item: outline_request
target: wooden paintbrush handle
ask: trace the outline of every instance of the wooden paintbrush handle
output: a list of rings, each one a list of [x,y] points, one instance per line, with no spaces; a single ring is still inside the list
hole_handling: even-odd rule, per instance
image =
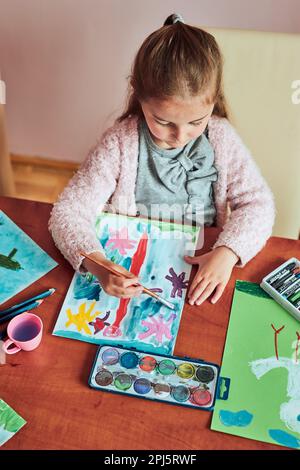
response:
[[[130,272],[126,270],[124,270],[128,272],[120,272],[118,271],[108,264],[97,259],[95,259],[91,256],[85,253],[81,252],[80,254],[91,261],[104,268],[114,274],[120,277],[124,277],[129,279],[132,277]]]
[[[120,277],[125,277],[129,279],[131,278],[130,272],[126,273],[120,272],[115,269],[111,266],[105,263],[98,260],[93,259],[92,257],[84,253],[79,253],[84,257],[106,269],[112,273]],[[157,299],[158,297],[157,295],[147,288],[138,283],[138,285],[142,287],[144,292],[153,297]]]
[[[109,265],[104,262],[100,261],[102,260],[95,259],[87,254],[83,252],[79,253],[86,258],[102,267],[112,273],[120,277],[124,277],[129,279],[132,277],[130,272],[122,268],[126,271],[124,273],[118,271]],[[162,302],[162,300],[158,295],[142,285],[142,284],[138,283],[137,285],[142,287],[143,288],[143,292],[154,298],[159,301]]]

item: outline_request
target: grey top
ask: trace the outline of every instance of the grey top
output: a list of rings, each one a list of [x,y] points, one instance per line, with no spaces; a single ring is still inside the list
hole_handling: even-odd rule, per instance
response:
[[[217,171],[214,165],[214,151],[205,133],[187,143],[184,147],[172,149],[164,149],[158,146],[153,140],[146,123],[143,119],[139,125],[139,155],[136,187],[135,192],[137,207],[140,214],[147,217],[181,222],[185,220],[201,225],[209,226],[213,224],[216,213],[213,196],[212,183],[217,180]]]

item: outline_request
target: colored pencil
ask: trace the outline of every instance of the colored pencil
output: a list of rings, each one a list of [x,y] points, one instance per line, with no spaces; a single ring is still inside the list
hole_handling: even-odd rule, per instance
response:
[[[55,292],[56,288],[51,288],[33,297],[27,299],[20,303],[8,308],[1,311],[0,312],[0,317],[7,314],[11,313],[37,300],[43,299],[51,295]]]
[[[27,305],[25,305],[14,311],[5,315],[0,317],[0,324],[4,323],[10,320],[16,316],[20,314],[36,308],[43,302],[43,299],[39,299],[41,300],[37,300]]]
[[[0,340],[3,340],[7,335],[7,330],[6,328],[0,332]]]
[[[88,255],[82,252],[80,254],[91,261],[101,266],[110,272],[120,277],[124,277],[130,279],[131,277],[130,272],[128,272],[128,275],[124,273],[124,274],[116,270],[112,267],[100,262],[100,261],[94,259]],[[172,303],[165,299],[161,297],[144,286],[140,285],[142,284],[137,284],[137,285],[142,287],[143,288],[143,292],[149,295],[165,305],[169,308],[173,310],[175,309],[175,307]]]

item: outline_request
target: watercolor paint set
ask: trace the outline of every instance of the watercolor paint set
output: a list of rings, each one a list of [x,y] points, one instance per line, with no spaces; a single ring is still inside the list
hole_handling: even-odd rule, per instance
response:
[[[300,321],[300,261],[296,258],[291,258],[288,260],[266,276],[263,279],[260,285],[262,289],[266,291],[269,295],[298,320]]]
[[[124,394],[131,396],[207,410],[212,410],[217,397],[223,400],[228,398],[230,379],[219,377],[219,365],[189,358],[145,353],[132,348],[124,348],[120,346],[113,346],[102,345],[98,349],[89,378],[89,385],[93,388],[98,390]]]

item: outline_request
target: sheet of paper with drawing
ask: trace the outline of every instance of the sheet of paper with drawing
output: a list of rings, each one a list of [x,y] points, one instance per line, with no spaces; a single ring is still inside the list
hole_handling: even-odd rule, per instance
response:
[[[14,410],[4,401],[0,398],[0,446],[9,440],[17,432],[26,424],[26,421]]]
[[[58,264],[12,221],[4,212],[0,211],[0,283],[1,287],[0,292],[0,304],[4,302],[36,281],[58,265]]]
[[[287,311],[278,304],[256,284],[237,280],[234,296],[221,369],[221,374],[231,379],[230,391],[228,400],[223,402],[217,401],[215,406],[211,429],[244,437],[300,449],[300,324]]]
[[[143,351],[172,354],[174,348],[187,288],[191,267],[183,259],[184,254],[193,255],[199,234],[199,227],[162,222],[113,214],[104,213],[98,216],[96,224],[97,237],[104,248],[107,258],[122,266],[139,277],[142,284],[171,302],[175,305],[175,309],[171,310],[153,298],[146,295],[131,299],[120,299],[106,294],[95,277],[89,273],[82,275],[75,273],[53,332],[54,335],[66,337],[94,343],[118,344],[125,347],[140,347]]]

